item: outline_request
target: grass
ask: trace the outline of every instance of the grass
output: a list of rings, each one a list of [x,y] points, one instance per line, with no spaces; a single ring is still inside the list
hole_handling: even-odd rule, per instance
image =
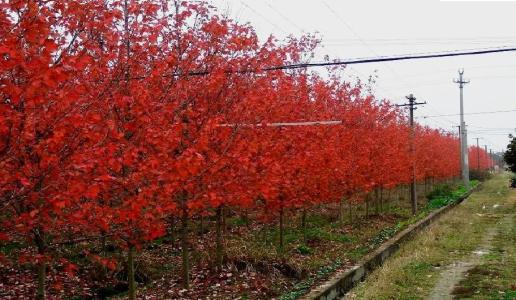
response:
[[[445,215],[416,238],[403,245],[398,253],[382,267],[371,274],[369,278],[355,289],[350,298],[355,299],[422,299],[429,295],[438,280],[443,269],[449,264],[467,258],[481,244],[487,229],[493,226],[503,226],[496,223],[506,214],[513,213],[511,230],[505,227],[497,228],[502,233],[513,237],[512,243],[508,243],[508,236],[499,237],[500,247],[504,249],[501,257],[492,254],[484,258],[488,267],[494,263],[487,260],[503,261],[514,260],[514,248],[508,249],[503,247],[514,247],[515,228],[514,223],[514,217],[515,193],[508,194],[507,176],[503,174],[485,183],[482,191],[473,194],[468,200]],[[479,299],[493,298],[500,299],[512,293],[510,281],[514,282],[514,271],[516,267],[510,263],[505,266],[500,265],[498,271],[501,277],[487,276],[487,282],[493,286],[497,286],[496,295],[491,290],[479,293]],[[473,282],[463,282],[466,288],[477,283]],[[497,208],[493,208],[494,204],[502,205]]]
[[[392,226],[386,227],[378,231],[372,235],[366,240],[358,240],[356,237],[353,241],[346,236],[339,238],[325,231],[325,227],[320,227],[312,228],[307,235],[319,239],[329,241],[338,241],[344,243],[354,242],[355,247],[345,253],[345,258],[349,259],[353,261],[358,261],[368,253],[392,237],[398,232],[428,215],[431,211],[456,201],[467,191],[462,185],[455,186],[451,185],[441,185],[445,189],[445,193],[439,192],[433,194],[437,196],[431,197],[428,205],[416,216],[408,216],[408,210],[404,208],[395,207],[398,212],[404,212],[406,217],[396,223]],[[281,299],[294,299],[309,290],[307,287],[308,283],[312,284],[317,281],[325,278],[318,275],[311,277],[297,285],[287,293],[282,294]],[[298,249],[300,253],[304,252],[305,255],[313,255],[313,248],[305,249],[302,244]],[[430,204],[434,200],[438,200],[443,198],[447,199],[445,203],[439,206]],[[332,270],[335,265],[323,265],[318,268],[322,269],[328,269]],[[428,268],[429,264],[424,263],[420,264],[415,264],[416,268],[424,266]],[[479,181],[472,181],[472,187],[477,185]],[[326,225],[322,222],[318,222],[317,226]],[[335,223],[332,223],[330,227],[335,228]],[[440,190],[439,186],[434,190]],[[328,277],[329,273],[324,275]]]
[[[512,216],[502,219],[497,226],[498,227],[497,234],[493,239],[492,248],[490,252],[483,255],[481,264],[468,271],[468,276],[460,282],[456,289],[470,292],[456,295],[457,298],[490,299],[516,299],[516,205],[516,196],[513,192],[512,198],[513,205],[505,210],[505,213],[512,213]]]
[[[441,185],[445,191],[444,193],[439,191],[440,186],[436,188],[439,192],[435,193],[430,198],[429,204],[418,215],[407,217],[394,225],[382,229],[371,237],[365,242],[360,243],[353,249],[346,253],[347,258],[352,260],[357,261],[374,249],[403,229],[425,217],[431,211],[456,201],[467,191],[464,187],[460,185],[455,187],[448,185]],[[317,275],[315,279],[311,278],[301,283],[301,288],[297,285],[290,291],[282,295],[279,299],[296,299],[291,297],[294,295],[302,295],[301,291],[309,291],[306,287],[308,281],[312,283],[320,279]],[[431,267],[431,265],[427,263],[415,263],[412,268],[425,270]],[[441,199],[447,200],[441,205],[433,205],[431,200],[438,201]],[[478,185],[479,181],[472,181],[472,187]],[[325,236],[319,228],[317,236]],[[407,210],[397,208],[398,210],[407,213]],[[327,240],[337,240],[335,239],[331,239],[326,235]],[[348,242],[347,240],[343,240],[343,242]],[[312,253],[312,249],[310,249],[310,254]]]
[[[462,185],[458,185],[455,189],[449,185],[446,184],[442,185],[438,185],[434,190],[427,194],[427,199],[429,200],[426,206],[425,210],[434,210],[448,205],[457,201],[461,196],[467,192],[467,189]],[[480,182],[477,180],[471,180],[470,184],[472,188],[477,186]]]

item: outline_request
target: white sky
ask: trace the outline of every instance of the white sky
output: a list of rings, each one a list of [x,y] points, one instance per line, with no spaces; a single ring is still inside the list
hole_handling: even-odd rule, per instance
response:
[[[326,53],[332,58],[351,58],[508,46],[516,46],[516,2],[490,1],[478,2],[426,0],[345,0],[208,0],[221,11],[240,23],[251,23],[262,40],[272,34],[280,39],[290,35],[299,36],[303,33],[318,33],[323,39],[323,45],[318,51],[318,62]],[[430,104],[416,110],[416,116],[455,114],[459,113],[459,88],[452,81],[460,67],[465,69],[465,78],[472,80],[465,88],[465,113],[507,110],[516,110],[516,52],[477,56],[433,59],[427,60],[395,62],[361,65],[354,65],[348,69],[349,76],[365,79],[376,70],[378,77],[374,93],[380,98],[387,98],[396,103],[404,103],[406,94],[413,93],[419,101],[426,101]],[[476,143],[476,137],[482,137],[480,144],[499,151],[505,148],[509,140],[506,135],[516,129],[516,111],[506,113],[465,116],[469,131],[469,144]],[[419,118],[418,122],[456,132],[460,116],[448,116],[432,118]]]

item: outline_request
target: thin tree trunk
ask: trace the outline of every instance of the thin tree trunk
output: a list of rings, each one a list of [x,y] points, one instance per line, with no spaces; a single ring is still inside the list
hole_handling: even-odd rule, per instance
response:
[[[169,234],[170,236],[170,240],[172,247],[175,247],[175,219],[172,215],[170,218],[170,230]]]
[[[349,204],[348,208],[349,206],[349,215],[350,223],[352,226],[353,222],[353,211],[352,202],[350,198],[348,204]]]
[[[344,224],[344,199],[341,199],[339,203],[339,222],[342,224]]]
[[[303,236],[303,241],[305,245],[307,242],[306,219],[307,211],[306,213],[306,208],[304,208],[302,213],[301,224]]]
[[[375,212],[377,216],[379,213],[380,208],[379,207],[379,192],[378,188],[375,188],[374,192],[375,202],[374,200],[375,204]]]
[[[201,235],[201,237],[204,233],[204,215],[201,213],[199,228],[199,235]]]
[[[251,224],[250,220],[248,210],[246,207],[241,214],[241,218],[245,223],[246,227],[249,228],[250,226],[250,222]]]
[[[368,193],[365,199],[365,216],[367,220],[369,216],[369,195]]]
[[[223,233],[225,234],[227,231],[226,214],[227,212],[225,208],[226,207],[222,207],[222,225]]]
[[[264,245],[267,245],[267,238],[268,224],[264,224],[262,228],[263,234],[263,241]],[[263,215],[266,216],[268,212],[267,211],[266,207],[264,207],[263,211]]]
[[[380,187],[380,211],[383,215],[383,187]]]
[[[183,210],[181,220],[181,235],[182,257],[182,273],[183,287],[188,290],[189,286],[189,260],[188,237],[188,217],[186,205],[183,205]]]
[[[136,300],[136,283],[135,279],[134,260],[135,250],[134,246],[130,245],[128,252],[127,268],[128,266],[128,290],[129,288],[128,294],[129,300]]]
[[[101,248],[101,253],[105,253],[106,251],[106,243],[107,241],[106,236],[106,232],[102,231],[101,234],[100,244]]]
[[[281,255],[283,255],[284,247],[284,215],[283,206],[280,207],[279,224],[279,251]]]
[[[388,189],[387,202],[387,211],[390,212],[391,208],[391,204],[392,200],[391,198],[392,194],[392,190],[390,189]]]
[[[222,237],[222,206],[218,206],[216,210],[216,267],[219,272],[223,271],[222,270],[223,261],[224,253]]]
[[[38,253],[40,257],[38,262],[37,275],[37,283],[36,300],[44,300],[46,297],[45,289],[46,287],[46,265],[45,258],[46,246],[43,234],[38,230],[35,234],[35,240],[37,248]]]

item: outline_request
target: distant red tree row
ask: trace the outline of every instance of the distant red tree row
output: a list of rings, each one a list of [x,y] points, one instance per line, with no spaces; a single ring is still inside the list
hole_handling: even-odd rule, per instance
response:
[[[415,156],[409,152],[410,134],[403,112],[367,93],[362,84],[345,82],[339,75],[339,69],[328,69],[329,77],[321,77],[306,70],[260,72],[265,67],[301,62],[310,58],[319,41],[309,36],[279,44],[273,37],[261,44],[251,27],[226,20],[206,5],[189,2],[143,1],[10,1],[0,5],[0,232],[2,243],[24,240],[27,244],[31,259],[39,265],[38,299],[44,298],[45,267],[54,260],[47,248],[62,239],[105,236],[127,250],[130,258],[140,246],[165,234],[168,217],[181,218],[183,231],[191,217],[224,208],[260,208],[269,216],[281,215],[284,209],[310,207],[322,203],[339,202],[380,187],[388,189],[409,182],[411,162],[415,160],[418,180],[451,178],[459,174],[458,141],[453,135],[418,125],[415,132]],[[314,121],[320,120],[342,121],[337,125],[287,126],[267,126],[271,123]],[[488,168],[485,155],[482,150],[481,168]],[[475,166],[476,155],[470,153],[471,165]]]
[[[493,162],[492,158],[488,152],[486,152],[484,148],[474,146],[470,146],[472,147],[469,147],[468,155],[469,167],[470,169],[479,170],[485,170],[489,169],[493,167]]]

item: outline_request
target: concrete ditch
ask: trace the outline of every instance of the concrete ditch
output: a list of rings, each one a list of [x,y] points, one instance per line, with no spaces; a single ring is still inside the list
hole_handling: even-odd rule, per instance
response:
[[[307,300],[333,300],[343,296],[360,282],[364,280],[368,274],[380,266],[391,256],[398,250],[401,244],[409,239],[435,221],[443,214],[459,204],[471,195],[472,193],[480,188],[481,183],[474,188],[464,194],[455,202],[447,206],[441,208],[431,213],[421,220],[413,224],[390,239],[382,244],[379,248],[367,255],[356,265],[350,268],[338,272],[332,276],[329,280],[313,289],[308,294],[298,299]]]

